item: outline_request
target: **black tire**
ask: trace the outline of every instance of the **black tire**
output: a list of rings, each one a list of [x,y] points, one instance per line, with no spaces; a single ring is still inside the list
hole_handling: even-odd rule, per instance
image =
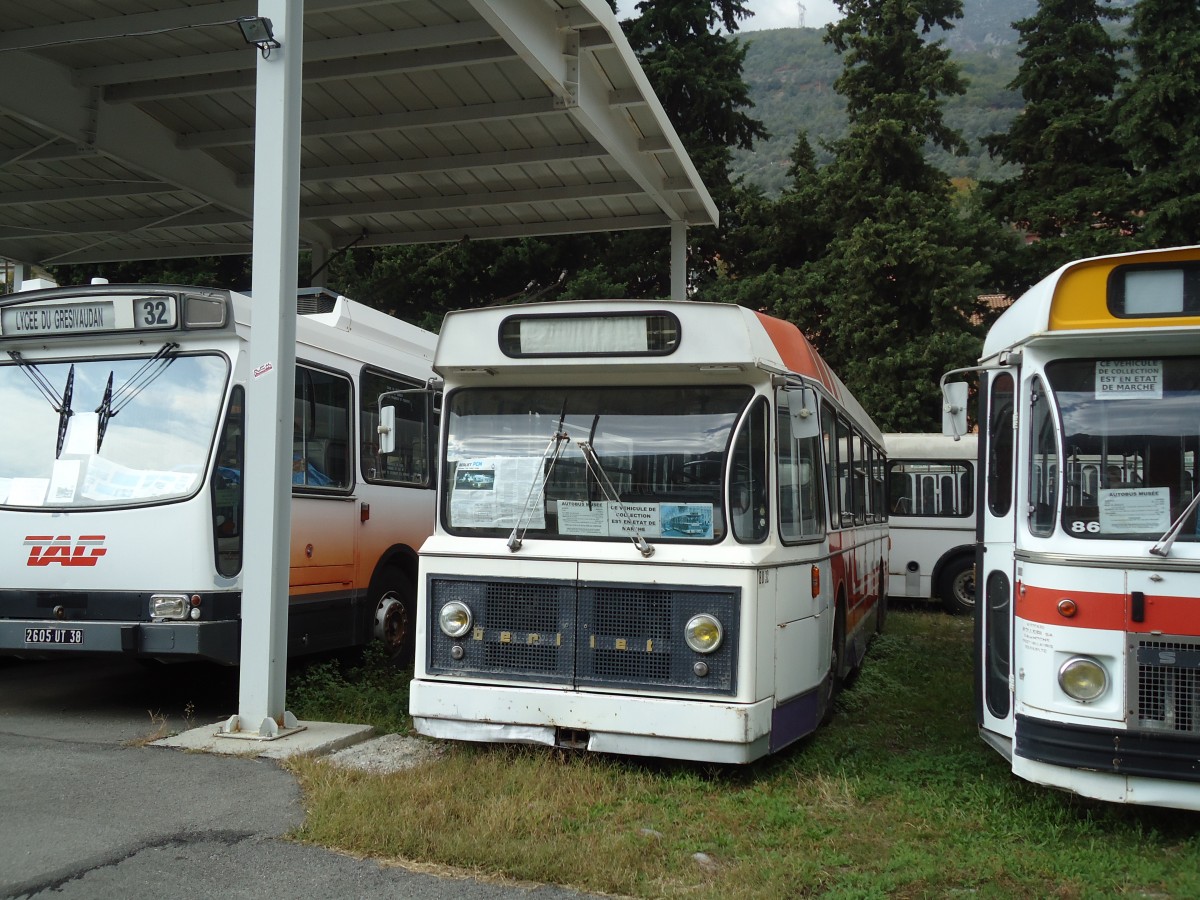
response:
[[[842,689],[842,676],[841,669],[845,652],[845,618],[844,607],[839,603],[835,613],[833,633],[831,643],[830,668],[823,689],[821,700],[822,707],[820,720],[822,724],[826,723],[832,718],[835,699]]]
[[[975,567],[973,557],[963,555],[951,560],[943,567],[938,580],[938,595],[945,610],[952,614],[972,614],[975,608]]]
[[[398,566],[390,565],[380,570],[372,584],[371,596],[374,613],[374,638],[384,644],[390,661],[397,666],[406,666],[412,663],[415,652],[416,608],[416,590],[411,578]]]

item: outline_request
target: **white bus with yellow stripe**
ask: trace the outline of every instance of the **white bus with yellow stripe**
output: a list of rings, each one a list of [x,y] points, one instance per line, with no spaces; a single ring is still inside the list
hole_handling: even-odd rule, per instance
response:
[[[1200,810],[1200,493],[1200,248],[1190,247],[1081,260],[1062,267],[1027,292],[995,323],[985,342],[980,378],[980,496],[982,551],[978,581],[977,709],[982,736],[1008,759],[1015,773],[1028,780],[1107,800]]]

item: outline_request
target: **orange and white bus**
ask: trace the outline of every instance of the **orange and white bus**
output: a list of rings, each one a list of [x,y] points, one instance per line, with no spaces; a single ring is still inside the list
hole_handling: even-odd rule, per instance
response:
[[[882,624],[887,552],[883,440],[880,431],[794,325],[732,305],[686,302],[593,301],[477,309],[446,316],[433,365],[445,384],[438,527],[422,548],[417,657],[409,704],[418,733],[443,738],[583,748],[600,752],[741,763],[775,752],[814,730],[827,714],[834,690],[861,667],[869,639]]]
[[[15,293],[0,299],[0,401],[8,432],[0,451],[0,655],[119,654],[152,659],[203,659],[232,664],[239,662],[241,569],[257,538],[243,534],[243,435],[249,411],[245,403],[252,304],[248,297],[225,290],[179,286],[95,284]],[[297,327],[288,652],[298,654],[364,644],[377,634],[401,657],[411,645],[418,547],[432,529],[434,493],[431,397],[425,389],[432,375],[433,335],[334,294],[302,291]],[[377,452],[381,394],[397,409],[393,453]]]
[[[1030,289],[994,325],[985,341],[980,378],[982,566],[979,574],[977,704],[981,735],[1010,761],[1013,772],[1027,780],[1110,801],[1200,810],[1200,538],[1196,519],[1200,483],[1200,247],[1084,259],[1064,266]]]

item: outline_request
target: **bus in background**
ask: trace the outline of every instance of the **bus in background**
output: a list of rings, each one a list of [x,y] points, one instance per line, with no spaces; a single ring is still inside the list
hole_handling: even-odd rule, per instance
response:
[[[243,436],[250,411],[245,404],[252,305],[248,297],[224,290],[177,286],[96,284],[16,293],[0,300],[0,402],[9,435],[0,447],[0,655],[117,654],[164,660],[201,659],[236,665],[240,659],[240,575],[244,553],[254,551],[243,532]],[[288,652],[298,654],[362,645],[378,635],[398,657],[412,644],[418,546],[433,528],[433,410],[427,388],[435,336],[334,294],[307,291],[298,300]],[[393,452],[377,452],[381,394],[398,411]]]
[[[957,439],[939,434],[885,433],[888,467],[891,548],[888,593],[893,598],[929,599],[936,596],[949,613],[971,613],[975,605],[976,522],[975,509],[975,479],[977,440],[973,433]]]
[[[1195,247],[1086,259],[1065,265],[1032,288],[995,322],[985,341],[980,373],[981,509],[981,604],[977,620],[976,707],[983,738],[1009,760],[1014,773],[1031,781],[1110,801],[1200,810],[1200,542],[1196,514],[1200,490],[1200,250]],[[961,432],[963,414],[951,426]]]
[[[539,744],[623,754],[746,764],[815,730],[826,716],[835,690],[861,667],[869,638],[881,627],[887,560],[883,435],[794,325],[737,306],[691,302],[591,301],[479,309],[450,313],[440,334],[434,367],[445,383],[438,526],[422,549],[417,657],[409,704],[417,732],[438,738]]]

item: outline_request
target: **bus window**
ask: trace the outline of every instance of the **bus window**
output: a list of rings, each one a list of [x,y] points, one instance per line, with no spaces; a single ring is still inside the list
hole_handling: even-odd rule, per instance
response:
[[[415,486],[432,486],[429,432],[433,429],[434,421],[431,417],[433,393],[399,377],[365,368],[361,377],[360,408],[360,450],[364,477],[367,481]],[[395,452],[380,454],[378,445],[379,399],[382,394],[403,391],[392,404],[395,408]]]
[[[769,448],[768,435],[768,405],[766,399],[760,398],[743,421],[732,452],[729,500],[731,522],[734,536],[739,542],[760,543],[767,537],[769,519],[767,506],[768,490],[767,478]]]
[[[838,447],[835,435],[835,415],[831,408],[823,403],[821,414],[821,425],[824,456],[826,462],[825,477],[831,527],[836,529],[841,527],[841,508],[838,474],[839,458]]]
[[[1056,519],[1056,496],[1058,460],[1055,438],[1055,425],[1052,407],[1040,378],[1035,378],[1031,387],[1029,501],[1029,527],[1034,535],[1046,536],[1052,533]]]
[[[843,527],[853,523],[854,515],[854,495],[852,473],[854,462],[852,444],[852,434],[849,424],[841,417],[836,418],[838,454],[838,494],[841,512],[840,523]]]
[[[244,388],[237,384],[232,391],[218,446],[217,464],[214,468],[211,480],[213,523],[216,552],[216,569],[221,575],[232,576],[240,572],[242,561],[242,532],[243,496],[242,473],[244,469]]]
[[[988,505],[992,514],[999,517],[1007,515],[1012,504],[1015,444],[1013,438],[1014,392],[1013,377],[1007,373],[1000,373],[992,382],[988,427],[988,462],[987,491]]]
[[[293,454],[293,485],[308,488],[344,489],[349,487],[351,474],[349,436],[351,388],[349,380],[343,376],[297,365],[294,413]]]
[[[785,543],[818,538],[824,533],[822,494],[820,478],[819,438],[815,435],[796,438],[792,425],[788,391],[779,391],[777,419],[779,510],[781,537]]]

